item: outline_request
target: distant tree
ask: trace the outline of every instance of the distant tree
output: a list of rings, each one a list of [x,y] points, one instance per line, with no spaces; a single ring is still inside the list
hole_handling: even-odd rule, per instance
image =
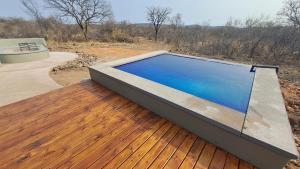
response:
[[[47,24],[44,17],[43,16],[37,3],[32,0],[21,0],[21,2],[24,8],[25,12],[35,20],[38,25],[40,29],[41,34],[43,35],[47,34],[48,25]]]
[[[274,23],[271,21],[266,17],[262,15],[262,16],[254,18],[248,18],[246,19],[244,24],[245,28],[244,36],[243,37],[245,42],[243,42],[248,44],[246,45],[248,49],[248,57],[252,60],[253,60],[257,50],[265,38],[267,38],[267,34],[270,29],[267,29],[273,27]]]
[[[152,23],[154,28],[155,34],[155,40],[156,42],[158,38],[158,34],[160,29],[162,25],[167,19],[171,12],[172,11],[168,8],[156,7],[150,7],[148,8],[147,9],[147,20]]]
[[[225,24],[225,27],[240,27],[242,25],[241,20],[235,19],[234,19],[231,17],[230,17]]]
[[[184,24],[182,20],[182,17],[180,13],[178,13],[176,14],[170,18],[170,31],[168,31],[169,36],[167,37],[167,41],[169,41],[173,42],[176,48],[179,49],[180,46],[183,33]]]
[[[290,23],[295,27],[299,29],[300,29],[300,0],[287,0],[284,2],[284,6],[279,13],[279,15],[283,17]]]
[[[182,17],[180,13],[177,13],[176,15],[170,18],[170,23],[173,29],[177,29],[185,24],[183,22],[182,20]]]
[[[82,32],[85,39],[86,41],[88,38],[88,31],[90,24],[95,23],[100,23],[109,18],[112,16],[112,12],[110,4],[107,1],[103,0],[45,0],[49,7],[54,9],[60,12],[61,13],[63,17],[70,17],[75,20],[77,24],[80,28]]]
[[[41,13],[37,4],[31,0],[22,0],[21,2],[23,6],[26,13],[32,17],[38,20],[42,19],[43,17]]]

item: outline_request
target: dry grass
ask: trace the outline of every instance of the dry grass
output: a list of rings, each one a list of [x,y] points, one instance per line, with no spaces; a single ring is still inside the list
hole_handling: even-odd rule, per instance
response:
[[[158,50],[170,50],[170,46],[160,43],[155,43],[151,41],[141,39],[135,43],[111,43],[89,42],[74,42],[60,43],[52,41],[48,42],[48,45],[51,51],[63,51],[81,53],[88,55],[96,56],[98,60],[102,62],[106,62],[122,58],[129,57],[146,53]],[[89,77],[88,69],[85,67],[77,70],[72,69],[58,70],[50,72],[50,76],[59,84],[65,86],[80,82],[81,80]]]
[[[139,39],[137,42],[133,43],[108,43],[89,41],[91,42],[56,42],[52,41],[48,42],[48,47],[49,45],[50,50],[61,51],[67,51],[72,52],[89,54],[97,56],[102,60],[104,61],[108,61],[125,57],[128,57],[145,53],[158,50],[170,50],[170,46],[163,43],[155,43],[155,42],[143,39]]]
[[[281,80],[281,82],[280,82],[283,95],[285,101],[286,109],[287,109],[290,122],[294,135],[297,148],[299,153],[300,153],[300,87],[287,81]],[[299,169],[300,167],[300,160],[292,160],[287,164],[286,168],[289,169]]]
[[[89,73],[87,69],[82,69],[84,70],[72,70],[64,71],[54,72],[50,72],[50,76],[59,84],[63,86],[69,86],[69,85],[77,83],[85,79],[91,78],[90,77]]]

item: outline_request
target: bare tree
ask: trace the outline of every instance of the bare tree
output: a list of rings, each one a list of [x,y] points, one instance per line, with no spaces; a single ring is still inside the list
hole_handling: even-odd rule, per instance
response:
[[[245,45],[248,50],[249,50],[248,55],[248,56],[252,61],[253,59],[257,49],[258,49],[260,45],[266,37],[267,36],[267,32],[271,30],[267,29],[270,28],[274,26],[274,24],[269,18],[262,15],[262,16],[255,18],[247,18],[245,21],[245,26],[244,39],[243,39],[247,45]]]
[[[170,34],[171,34],[171,36],[169,35],[167,39],[169,41],[173,42],[176,48],[178,49],[181,43],[181,39],[182,39],[184,23],[183,23],[181,14],[179,13],[177,13],[177,14],[170,18],[170,29],[171,27],[170,31],[167,32]]]
[[[152,23],[155,31],[155,41],[157,41],[159,31],[162,25],[167,19],[171,11],[169,8],[154,7],[150,7],[148,8],[147,9],[147,20]]]
[[[171,27],[174,29],[178,29],[180,27],[184,26],[184,24],[182,20],[182,17],[180,13],[177,13],[176,15],[170,18]]]
[[[289,23],[293,24],[294,27],[299,28],[300,28],[300,0],[286,0],[284,6],[278,14],[286,19]]]
[[[49,7],[54,9],[58,11],[62,14],[63,17],[70,17],[76,21],[82,32],[85,39],[87,40],[88,38],[88,29],[91,23],[100,23],[112,16],[112,12],[110,4],[107,1],[103,0],[45,0]]]
[[[47,31],[48,27],[46,21],[45,23],[45,19],[40,11],[39,6],[32,0],[22,0],[21,2],[24,8],[25,12],[35,20],[38,25],[40,29],[41,34],[44,35],[46,34],[47,37]]]

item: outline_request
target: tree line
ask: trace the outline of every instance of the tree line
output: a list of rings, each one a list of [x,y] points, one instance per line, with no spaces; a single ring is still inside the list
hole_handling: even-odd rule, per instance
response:
[[[210,55],[221,55],[230,58],[236,58],[238,57],[255,62],[274,64],[285,62],[290,62],[293,64],[299,64],[300,56],[300,0],[290,0],[284,1],[282,8],[278,13],[278,19],[274,20],[264,16],[242,20],[229,19],[227,23],[223,26],[217,27],[206,25],[185,25],[182,19],[182,15],[178,13],[172,16],[172,9],[165,7],[149,7],[145,9],[146,16],[145,20],[149,24],[133,24],[126,21],[116,22],[113,19],[113,15],[110,4],[104,0],[44,0],[47,8],[56,11],[58,16],[45,17],[42,13],[43,8],[39,6],[32,0],[23,0],[22,3],[26,11],[33,19],[28,21],[18,18],[2,18],[0,21],[0,37],[4,38],[15,37],[30,37],[39,36],[58,41],[81,40],[113,41],[124,42],[133,42],[139,37],[161,41],[173,45],[175,51],[188,53]],[[38,32],[31,30],[39,30]]]

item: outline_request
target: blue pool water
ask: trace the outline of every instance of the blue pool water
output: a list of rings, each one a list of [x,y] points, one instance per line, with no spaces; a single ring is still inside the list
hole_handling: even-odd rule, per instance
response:
[[[167,54],[161,55],[130,63],[118,66],[115,67],[115,68],[135,75],[170,87],[213,102],[236,110],[246,114],[252,87],[252,83],[254,78],[254,73],[250,72],[250,68],[240,65],[234,65],[189,58]]]

